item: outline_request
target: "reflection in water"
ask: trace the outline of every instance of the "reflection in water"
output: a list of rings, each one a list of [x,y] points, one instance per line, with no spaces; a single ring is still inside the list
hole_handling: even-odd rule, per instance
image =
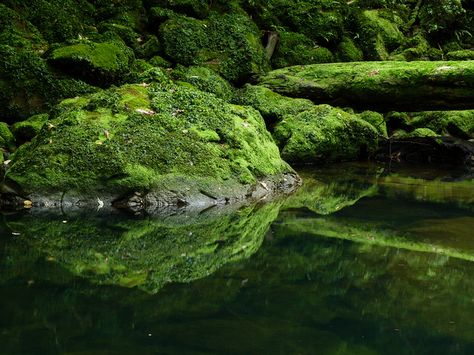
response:
[[[66,224],[59,218],[48,219],[40,216],[8,217],[3,229],[8,232],[0,243],[2,258],[0,262],[0,352],[11,353],[173,353],[424,354],[469,354],[474,352],[474,278],[473,205],[474,183],[444,174],[400,170],[392,175],[380,168],[350,165],[303,173],[307,183],[294,195],[282,202],[221,214],[217,212],[194,219],[177,216],[173,219],[127,219],[117,216],[100,217],[68,216]],[[20,232],[19,236],[10,235],[11,231]]]

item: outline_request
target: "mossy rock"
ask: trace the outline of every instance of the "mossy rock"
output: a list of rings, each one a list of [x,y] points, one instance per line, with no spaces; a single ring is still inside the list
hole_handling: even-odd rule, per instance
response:
[[[85,40],[78,43],[58,48],[52,51],[48,59],[51,64],[65,72],[71,75],[95,85],[105,86],[122,81],[125,75],[127,74],[134,59],[133,52],[120,41],[97,43]]]
[[[386,62],[368,62],[317,64],[302,66],[297,66],[271,71],[260,78],[259,84],[283,95],[310,99],[316,103],[325,103],[384,112],[391,110],[418,110],[438,108],[443,109],[470,109],[473,105],[471,100],[474,95],[474,61],[443,61],[431,62],[425,61],[403,62]]]
[[[73,79],[61,77],[52,72],[45,61],[35,52],[28,48],[16,48],[4,45],[0,45],[0,105],[2,109],[0,113],[0,118],[6,120],[10,123],[24,119],[32,115],[45,112],[60,100],[68,97],[72,97],[94,91],[94,88],[81,81]]]
[[[291,164],[300,165],[312,163],[326,163],[340,161],[351,161],[359,159],[364,159],[376,152],[378,139],[378,132],[372,125],[355,115],[350,114],[340,109],[325,105],[319,105],[296,115],[287,116],[275,126],[274,137],[281,150],[282,157]]]
[[[228,80],[235,82],[243,82],[253,75],[261,73],[268,68],[268,62],[262,45],[260,32],[250,18],[245,13],[231,13],[221,14],[213,12],[206,21],[183,16],[173,16],[161,25],[159,30],[165,54],[175,62],[185,65],[196,65],[209,67]]]
[[[15,154],[6,178],[20,185],[23,190],[33,197],[52,196],[49,200],[71,201],[76,196],[88,196],[83,199],[96,204],[96,196],[103,196],[108,202],[124,196],[127,201],[130,193],[140,192],[140,205],[208,205],[246,199],[256,195],[261,196],[280,189],[288,184],[282,179],[293,171],[281,158],[260,114],[250,107],[230,105],[211,94],[201,92],[189,85],[155,84],[128,85],[100,92],[91,96],[65,100],[53,110],[47,129],[41,130],[28,147],[22,146]],[[269,179],[262,185],[257,182]],[[67,196],[60,197],[57,193],[63,193]]]
[[[344,36],[341,41],[338,45],[337,50],[336,57],[338,61],[345,62],[353,62],[362,61],[364,55],[361,49],[358,48],[355,43],[350,37]]]
[[[83,0],[32,0],[27,2],[19,0],[5,0],[5,4],[16,11],[21,16],[35,26],[46,40],[50,43],[56,43],[63,42],[68,40],[77,39],[78,35],[86,36],[97,31],[94,28],[94,18],[95,8],[89,1]]]
[[[28,48],[40,51],[44,51],[48,46],[47,42],[44,39],[38,29],[27,20],[14,11],[3,4],[0,4],[0,43],[6,45],[19,48]]]
[[[15,149],[15,138],[12,133],[8,125],[4,122],[0,122],[0,148],[5,148],[3,149],[11,150]]]
[[[387,126],[383,115],[377,112],[371,111],[365,111],[359,114],[360,118],[369,123],[378,131],[381,136],[386,137],[387,137]]]
[[[421,31],[417,31],[412,37],[406,39],[404,43],[395,51],[391,53],[390,60],[405,60],[409,61],[422,60],[443,60],[443,51],[430,45],[430,44]]]
[[[209,68],[196,66],[186,67],[180,66],[173,71],[172,74],[173,79],[183,81],[191,84],[201,91],[212,93],[218,97],[227,101],[231,100],[234,94],[234,88],[226,80]]]
[[[468,50],[463,50],[448,52],[446,55],[446,59],[451,60],[474,60],[474,50],[472,49]]]
[[[334,57],[329,49],[316,45],[313,41],[303,34],[291,32],[280,32],[278,44],[272,58],[272,65],[276,68],[280,68],[295,65],[322,63],[334,62]]]
[[[313,108],[314,104],[310,100],[302,99],[289,98],[276,93],[265,87],[247,84],[244,88],[240,90],[237,96],[237,101],[239,104],[251,106],[260,112],[269,125],[273,125],[282,120],[287,115],[295,115],[309,109]]]
[[[148,61],[152,66],[164,68],[170,68],[172,67],[172,63],[160,56],[156,55],[157,56],[154,56]]]
[[[49,117],[48,114],[38,114],[40,115],[35,115],[27,119],[27,120],[15,123],[12,127],[11,130],[17,142],[21,144],[25,142],[30,141],[39,133],[41,129],[47,121]]]
[[[461,110],[459,111],[429,111],[412,113],[411,124],[413,127],[420,128],[428,128],[439,134],[444,135],[449,134],[456,137],[466,139],[470,139],[474,138],[474,110]]]

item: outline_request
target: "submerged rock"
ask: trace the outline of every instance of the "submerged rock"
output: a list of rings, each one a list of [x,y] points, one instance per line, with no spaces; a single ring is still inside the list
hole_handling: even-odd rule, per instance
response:
[[[385,110],[404,108],[408,110],[441,108],[472,108],[474,93],[474,61],[463,61],[429,62],[421,61],[419,62],[368,62],[319,64],[291,67],[272,71],[260,79],[260,84],[278,93],[289,96],[310,99],[317,103],[328,103],[342,106],[346,105],[358,108],[367,108]]]
[[[108,206],[115,200],[121,207],[125,206],[138,210],[186,206],[207,206],[264,197],[276,191],[292,190],[298,183],[299,179],[294,171],[281,158],[260,114],[252,108],[227,104],[213,95],[202,92],[188,85],[176,85],[164,81],[160,83],[127,85],[88,96],[65,100],[54,109],[48,122],[32,142],[24,145],[13,155],[10,169],[6,173],[6,182],[21,186],[20,195],[29,197],[34,204],[55,205],[97,205],[98,199]]]

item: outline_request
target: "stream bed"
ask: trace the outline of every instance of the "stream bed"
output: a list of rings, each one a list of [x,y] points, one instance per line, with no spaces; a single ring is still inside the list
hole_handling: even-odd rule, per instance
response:
[[[474,354],[474,177],[462,171],[365,164],[340,164],[300,171],[305,184],[293,195],[266,203],[235,209],[211,209],[200,213],[145,217],[98,211],[89,212],[31,211],[19,214],[4,214],[0,228],[0,354],[399,354]]]

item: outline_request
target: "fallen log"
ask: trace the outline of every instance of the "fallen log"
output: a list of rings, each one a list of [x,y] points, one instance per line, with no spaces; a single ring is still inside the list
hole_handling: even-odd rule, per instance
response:
[[[370,109],[379,111],[402,110],[411,111],[441,109],[474,109],[474,61],[439,61],[435,62],[417,61],[413,62],[361,62],[320,64],[288,67],[270,72],[259,79],[259,84],[286,96],[311,99],[314,103],[326,103],[337,106],[349,106],[362,109]]]

